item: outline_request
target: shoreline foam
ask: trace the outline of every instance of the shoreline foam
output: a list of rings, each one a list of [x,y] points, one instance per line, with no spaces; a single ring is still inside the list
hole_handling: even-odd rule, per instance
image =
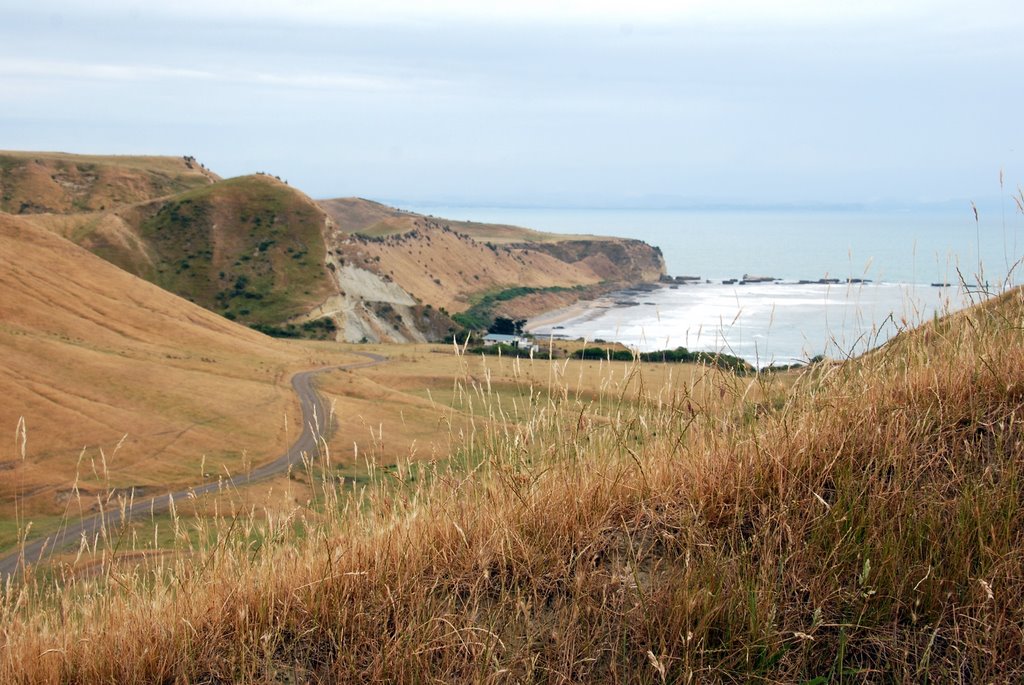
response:
[[[643,301],[622,305],[629,292],[618,291],[537,315],[528,319],[525,330],[539,338],[602,340],[618,342],[645,352],[682,346],[692,351],[725,352],[742,358],[757,366],[804,361],[821,354],[838,358],[858,354],[879,345],[906,328],[929,319],[932,314],[955,310],[970,303],[961,289],[936,289],[927,285],[882,283],[833,284],[779,282],[743,285],[703,284],[674,288],[662,286],[644,294]]]

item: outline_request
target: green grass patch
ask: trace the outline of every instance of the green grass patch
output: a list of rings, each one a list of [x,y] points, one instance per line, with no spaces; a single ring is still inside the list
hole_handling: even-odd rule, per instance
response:
[[[267,324],[250,324],[250,328],[273,337],[284,338],[298,338],[318,340],[334,340],[337,331],[337,327],[333,319],[325,317],[300,324],[290,323],[278,326]]]
[[[284,337],[320,337],[315,329],[290,328],[284,322],[307,311],[331,287],[324,264],[325,250],[320,232],[322,218],[314,205],[288,187],[262,178],[242,177],[186,192],[160,205],[142,224],[140,233],[159,258],[152,280],[162,287],[237,321],[265,327],[267,332]]]
[[[682,346],[675,349],[636,353],[630,350],[613,349],[600,347],[586,347],[574,351],[570,356],[575,359],[603,360],[632,362],[637,361],[656,363],[695,363],[709,365],[728,370],[740,375],[753,373],[757,370],[743,359],[729,354],[700,351],[690,351]]]
[[[27,521],[19,522],[13,519],[0,519],[0,553],[6,553],[13,550],[25,532],[25,527],[30,523],[29,537],[33,540],[56,531],[66,520],[63,516],[55,515],[34,515]],[[72,520],[77,520],[73,515]]]
[[[494,308],[497,303],[504,302],[536,293],[552,293],[584,290],[585,286],[576,285],[571,287],[559,286],[540,287],[518,286],[485,293],[479,296],[470,308],[465,311],[452,315],[453,320],[469,330],[486,330],[495,320]]]

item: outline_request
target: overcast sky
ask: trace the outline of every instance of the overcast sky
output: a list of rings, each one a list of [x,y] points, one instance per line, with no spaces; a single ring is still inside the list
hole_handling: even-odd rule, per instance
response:
[[[1024,10],[1017,0],[759,1],[467,1],[181,0],[175,2],[0,0],[0,148],[102,153],[191,154],[225,177],[267,170],[318,198],[350,195],[413,202],[610,206],[729,204],[915,203],[998,197],[1001,168],[1011,189],[1024,182],[1024,87]]]

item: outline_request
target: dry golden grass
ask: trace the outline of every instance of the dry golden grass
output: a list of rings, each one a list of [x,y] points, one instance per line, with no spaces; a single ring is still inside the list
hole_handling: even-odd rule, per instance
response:
[[[640,396],[669,394],[679,385],[699,385],[708,372],[696,366],[651,365],[644,368],[643,383],[632,383],[634,366],[622,362],[528,359],[459,354],[451,344],[364,347],[390,356],[387,364],[354,372],[335,372],[324,376],[319,386],[336,413],[338,428],[326,443],[335,467],[344,475],[361,472],[368,457],[381,466],[424,461],[447,461],[455,450],[466,447],[467,437],[486,426],[513,425],[527,422],[537,401],[550,401],[551,388],[581,401],[596,399],[621,383],[625,401],[636,402]],[[734,380],[752,401],[761,394],[755,379]]]
[[[60,152],[0,151],[0,184],[4,190],[0,203],[0,210],[17,214],[45,212],[68,213],[109,210],[117,206],[139,202],[216,182],[220,178],[197,163],[180,157],[79,155]]]
[[[404,289],[436,307],[443,307],[452,312],[460,312],[471,306],[472,295],[519,285],[536,287],[590,285],[600,283],[605,278],[586,263],[570,264],[538,251],[500,246],[488,247],[485,243],[459,233],[419,224],[416,237],[394,236],[366,243],[347,243],[342,246],[346,261],[364,268],[377,269]]]
[[[711,373],[652,383],[649,366],[609,367],[597,392],[575,392],[571,374],[506,364],[458,368],[451,392],[474,398],[477,431],[457,446],[449,465],[408,464],[374,470],[355,488],[321,483],[317,508],[213,520],[170,519],[180,553],[116,564],[115,530],[88,555],[96,563],[92,576],[43,578],[7,589],[0,607],[3,642],[0,679],[6,682],[290,682],[1019,682],[1024,675],[1024,429],[1024,293],[1014,291],[997,300],[900,336],[880,352],[842,364],[822,365],[778,387],[771,375],[750,381]],[[527,393],[527,403],[508,402],[498,378]],[[308,469],[330,469],[326,449]],[[376,402],[392,402],[385,387]]]
[[[419,228],[429,222],[438,223],[482,242],[491,242],[497,244],[532,242],[547,243],[584,238],[590,240],[616,240],[612,238],[587,235],[570,235],[544,232],[510,225],[484,223],[443,218],[428,217],[421,214],[395,209],[379,203],[359,198],[339,198],[317,201],[335,221],[343,231],[374,237],[396,236]]]
[[[352,360],[335,346],[278,342],[213,314],[126,273],[57,236],[18,219],[0,213],[0,347],[5,361],[0,369],[0,423],[10,435],[22,418],[27,430],[27,459],[22,459],[17,446],[9,440],[0,445],[0,462],[4,469],[0,487],[0,518],[12,517],[16,499],[23,514],[59,515],[73,505],[71,495],[76,484],[89,509],[110,488],[195,483],[201,476],[203,462],[208,473],[239,472],[248,463],[258,463],[277,456],[301,430],[298,403],[287,379],[296,370]],[[14,540],[7,529],[0,531],[5,546]]]

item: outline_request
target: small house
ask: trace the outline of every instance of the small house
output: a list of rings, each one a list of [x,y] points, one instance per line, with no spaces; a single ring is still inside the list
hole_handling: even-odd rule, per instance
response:
[[[489,333],[483,337],[483,342],[485,346],[492,346],[498,344],[502,344],[517,348],[518,348],[523,344],[529,342],[524,340],[519,336],[507,334],[501,334]]]

